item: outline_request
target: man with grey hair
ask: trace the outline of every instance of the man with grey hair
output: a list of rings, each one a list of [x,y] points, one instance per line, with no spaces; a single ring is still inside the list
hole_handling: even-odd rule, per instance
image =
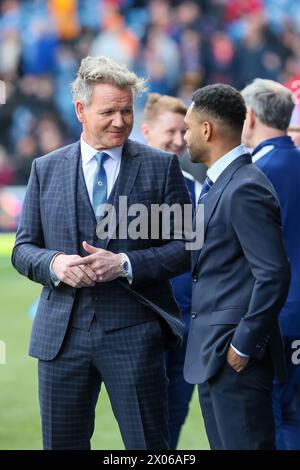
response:
[[[11,261],[19,272],[44,286],[32,330],[30,354],[39,359],[39,395],[42,420],[44,449],[89,449],[94,427],[95,408],[101,385],[105,384],[126,449],[165,449],[169,448],[167,401],[167,382],[164,360],[164,346],[178,344],[182,338],[184,326],[168,279],[190,268],[189,254],[185,249],[185,239],[175,234],[175,222],[169,226],[169,238],[164,240],[160,230],[157,238],[132,237],[122,232],[121,226],[129,227],[132,217],[124,213],[120,198],[126,198],[128,207],[141,202],[149,211],[152,204],[183,205],[190,202],[177,157],[128,139],[133,125],[133,97],[144,89],[144,81],[122,66],[105,57],[88,57],[83,59],[72,88],[76,115],[84,130],[79,141],[34,161]],[[104,218],[103,207],[108,203],[114,210],[116,223],[104,238],[99,236]],[[154,231],[149,217],[148,235]]]
[[[266,175],[276,189],[280,202],[285,243],[291,266],[292,277],[288,296],[279,316],[280,325],[284,338],[288,376],[287,384],[280,384],[276,378],[273,389],[273,403],[275,418],[277,448],[285,450],[300,450],[300,372],[295,350],[299,347],[300,331],[300,253],[299,249],[300,231],[300,153],[287,133],[294,106],[293,96],[290,90],[278,83],[270,80],[256,79],[241,92],[247,104],[247,115],[244,125],[242,139],[247,146],[254,149],[252,155],[253,161]]]

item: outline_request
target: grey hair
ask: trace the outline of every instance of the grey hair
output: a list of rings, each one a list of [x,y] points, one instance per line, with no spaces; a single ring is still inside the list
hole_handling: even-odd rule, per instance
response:
[[[295,105],[292,92],[287,88],[279,83],[272,80],[257,78],[242,90],[241,93],[247,105],[251,107],[258,118],[262,123],[270,127],[284,131],[287,130],[290,122],[292,113]]]
[[[107,57],[103,56],[98,56],[94,57],[88,56],[82,60],[75,80],[71,85],[74,105],[77,100],[81,101],[84,105],[88,105],[95,85],[100,83],[105,84],[110,84],[120,89],[131,88],[133,96],[134,97],[146,90],[144,78],[140,78],[134,73],[129,71],[125,65],[120,65]]]

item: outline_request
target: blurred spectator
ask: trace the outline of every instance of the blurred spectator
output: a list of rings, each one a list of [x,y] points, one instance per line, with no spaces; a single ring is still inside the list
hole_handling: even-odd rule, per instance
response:
[[[118,9],[111,9],[110,13],[105,15],[103,22],[103,29],[97,36],[91,44],[90,55],[95,56],[105,54],[118,63],[124,63],[130,68],[132,68],[137,57],[139,49],[139,43],[137,37],[127,28],[124,20],[118,11]]]
[[[203,79],[204,72],[203,55],[203,43],[201,35],[195,30],[191,28],[187,28],[183,33],[180,39],[181,65],[181,87],[189,87],[195,89],[199,87]]]
[[[16,170],[16,184],[22,185],[26,185],[28,181],[30,173],[32,163],[33,159],[38,156],[38,150],[37,141],[30,135],[25,135],[17,141],[16,150],[15,164]]]
[[[78,18],[80,25],[83,30],[92,30],[97,31],[99,28],[100,20],[100,16],[101,2],[98,0],[77,0],[78,14]]]
[[[21,52],[21,46],[20,42],[19,33],[13,29],[8,29],[2,32],[1,37],[0,62],[0,73],[7,79],[11,79],[15,77],[17,72],[17,68]]]
[[[4,147],[0,146],[0,187],[2,186],[15,184],[16,172],[12,162],[11,159],[9,159]]]
[[[27,26],[22,38],[23,44],[21,58],[21,70],[23,74],[40,75],[55,72],[56,58],[56,50],[58,46],[58,39],[54,23],[51,17],[43,17],[42,13],[35,15]]]
[[[77,12],[77,0],[49,0],[49,10],[52,15],[58,36],[61,39],[66,41],[76,39],[80,31],[80,26],[78,21]]]
[[[210,43],[208,43],[206,57],[206,83],[221,83],[232,84],[234,73],[234,45],[230,37],[223,32],[217,31],[212,35]]]
[[[224,2],[225,7],[224,10],[224,20],[225,24],[232,23],[240,19],[244,16],[250,14],[255,14],[260,13],[263,9],[263,4],[262,0],[230,0],[230,2]]]
[[[267,33],[267,21],[263,12],[258,14],[256,13],[249,14],[245,19],[245,30],[243,39],[236,49],[234,65],[234,85],[239,89],[243,87],[248,83],[257,77],[267,78],[269,79],[278,80],[282,64],[280,56],[273,46],[273,42],[269,40]]]
[[[46,112],[63,126],[65,143],[79,137],[80,131],[69,95],[65,91],[74,78],[80,60],[87,55],[107,55],[146,76],[149,91],[181,97],[187,105],[195,89],[206,84],[220,82],[232,84],[241,88],[257,76],[274,79],[283,83],[296,93],[294,85],[300,78],[300,15],[299,0],[81,0],[1,0],[0,5],[0,80],[5,81],[7,90],[7,104],[0,109],[0,145],[4,146],[10,159],[17,155],[18,139],[28,135],[33,137],[36,124]],[[137,101],[136,118],[141,119],[146,97]],[[296,105],[291,124],[300,124],[300,105]]]
[[[299,2],[296,0],[263,0],[264,8],[271,24],[279,31],[284,30],[286,20],[292,21],[299,32],[299,25],[300,13]]]
[[[174,94],[179,84],[180,57],[178,48],[176,42],[170,37],[167,34],[161,26],[157,24],[152,24],[148,29],[147,34],[145,39],[145,43],[141,58],[141,65],[145,75],[148,79],[149,91],[157,92],[163,94]]]
[[[62,134],[57,122],[50,117],[44,117],[38,124],[36,130],[36,134],[37,140],[39,147],[39,152],[43,155],[55,150],[63,146],[65,142]]]

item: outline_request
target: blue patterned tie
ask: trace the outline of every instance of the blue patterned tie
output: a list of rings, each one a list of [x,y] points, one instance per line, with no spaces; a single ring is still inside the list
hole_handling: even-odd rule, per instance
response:
[[[209,191],[213,185],[213,183],[211,179],[207,176],[203,184],[200,195],[197,202],[197,206],[200,204],[204,203],[204,200]],[[196,230],[196,221],[197,207],[194,215],[192,225],[194,233]]]
[[[103,152],[98,152],[94,155],[97,162],[97,167],[94,174],[93,187],[93,208],[97,222],[100,219],[103,211],[101,211],[99,205],[106,204],[107,200],[107,177],[106,172],[104,168],[104,161],[110,156]]]
[[[206,196],[213,185],[213,183],[211,179],[207,176],[203,184],[200,195],[198,200],[198,204],[203,203]]]

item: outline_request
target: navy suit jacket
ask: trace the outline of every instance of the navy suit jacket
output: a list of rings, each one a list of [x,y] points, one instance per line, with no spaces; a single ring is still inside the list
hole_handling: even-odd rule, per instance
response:
[[[77,142],[34,160],[12,256],[12,263],[20,273],[44,286],[32,329],[30,355],[45,360],[51,360],[58,354],[67,330],[75,295],[75,289],[63,283],[55,289],[50,278],[49,266],[51,259],[56,253],[75,254],[79,252],[76,204],[77,168],[80,157],[80,146]],[[170,341],[181,340],[184,328],[183,322],[168,279],[175,275],[190,269],[190,254],[185,249],[184,239],[175,239],[172,226],[169,239],[165,239],[161,236],[157,239],[114,239],[112,232],[106,240],[99,241],[98,246],[114,252],[125,252],[130,259],[133,275],[133,282],[131,286],[126,279],[120,278],[111,282],[99,284],[102,327],[107,331],[126,327],[156,318],[160,319],[170,336]],[[178,161],[176,156],[158,150],[129,140],[125,143],[114,201],[118,220],[125,216],[118,204],[119,196],[128,196],[128,208],[131,204],[142,203],[149,208],[152,203],[161,204],[189,204],[190,200]],[[151,233],[151,220],[149,219],[149,233]]]
[[[300,332],[300,249],[299,245],[300,237],[300,150],[296,148],[293,142],[289,136],[285,136],[269,139],[264,141],[254,149],[252,156],[266,146],[272,145],[273,149],[259,159],[255,163],[266,175],[273,185],[277,193],[280,202],[284,236],[285,244],[290,262],[292,276],[288,296],[279,316],[280,326],[284,335],[291,336],[299,336]]]
[[[226,355],[230,342],[240,351],[256,359],[262,359],[269,345],[276,372],[283,380],[285,376],[284,358],[277,317],[287,295],[290,277],[289,265],[283,242],[280,217],[280,209],[276,194],[272,186],[263,173],[252,164],[250,154],[245,154],[232,162],[221,174],[206,196],[204,204],[204,244],[201,250],[193,254],[193,280],[192,315],[184,369],[185,379],[191,383],[202,383],[215,375],[226,360]]]

